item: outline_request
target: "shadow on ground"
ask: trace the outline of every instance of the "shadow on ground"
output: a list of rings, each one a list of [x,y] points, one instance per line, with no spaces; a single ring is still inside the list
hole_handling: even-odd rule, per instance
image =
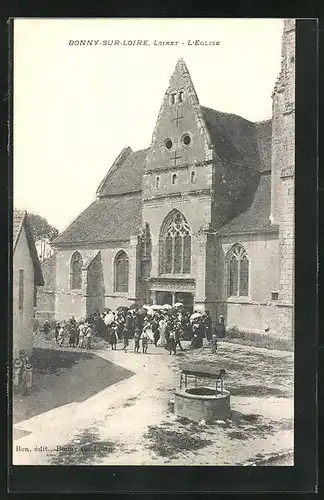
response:
[[[133,375],[134,373],[115,364],[90,353],[84,352],[75,352],[46,349],[35,349],[32,360],[34,368],[33,385],[29,395],[23,397],[19,394],[15,394],[13,398],[13,424],[58,407],[74,402],[82,402],[109,386]]]
[[[144,434],[144,438],[149,441],[148,448],[156,453],[159,457],[175,458],[181,453],[199,450],[213,443],[213,441],[199,437],[199,435],[193,435],[191,429],[187,429],[187,432],[178,432],[180,431],[166,429],[165,426],[149,426],[148,431]]]
[[[108,440],[99,440],[99,436],[98,433],[91,429],[85,429],[84,431],[78,434],[69,442],[65,445],[57,448],[50,453],[51,461],[51,465],[90,465],[114,452],[116,450],[117,446],[115,442]]]

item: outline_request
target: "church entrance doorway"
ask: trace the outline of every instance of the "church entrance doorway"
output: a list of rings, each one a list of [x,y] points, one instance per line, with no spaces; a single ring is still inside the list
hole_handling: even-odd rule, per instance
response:
[[[173,305],[172,297],[172,293],[170,292],[158,291],[160,292],[156,292],[156,304],[158,305],[162,305],[166,304]]]
[[[191,315],[193,311],[194,298],[192,293],[184,292],[157,291],[155,297],[155,301],[157,305],[162,305],[166,304],[173,305],[180,302],[184,305],[185,308]]]
[[[182,303],[183,303],[185,309],[191,314],[193,313],[193,309],[194,301],[193,294],[185,292],[176,292],[175,295],[175,303],[181,302]]]

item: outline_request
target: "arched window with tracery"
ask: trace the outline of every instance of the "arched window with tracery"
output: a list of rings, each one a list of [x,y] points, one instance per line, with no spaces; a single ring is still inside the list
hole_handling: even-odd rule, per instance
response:
[[[163,225],[160,238],[160,274],[189,274],[191,267],[191,230],[184,216],[179,211],[174,211],[168,216]]]
[[[123,251],[121,251],[116,255],[115,262],[115,292],[128,292],[129,270],[129,262],[127,254]]]
[[[239,244],[237,244],[232,247],[228,253],[227,260],[227,272],[228,294],[230,296],[249,296],[249,262],[248,257],[245,250],[243,246]]]
[[[78,251],[73,254],[71,258],[70,269],[70,286],[71,290],[81,290],[82,284],[82,270],[83,262],[81,254]]]

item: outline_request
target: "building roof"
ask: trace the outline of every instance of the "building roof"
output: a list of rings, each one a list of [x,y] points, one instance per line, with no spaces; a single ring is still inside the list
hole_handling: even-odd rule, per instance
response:
[[[141,226],[142,211],[142,197],[137,195],[123,195],[125,196],[105,197],[96,200],[73,221],[53,242],[53,246],[73,244],[96,243],[128,240],[131,235],[137,234]]]
[[[261,161],[260,168],[260,172],[267,171],[271,171],[271,153],[272,131],[272,119],[254,123],[256,134],[256,138],[258,146],[259,156]]]
[[[40,263],[31,229],[28,223],[27,212],[25,211],[14,210],[13,217],[13,255],[14,253],[23,227],[24,227],[30,254],[33,263],[34,271],[34,281],[36,286],[44,286],[44,280]]]
[[[138,192],[142,190],[142,175],[145,169],[146,161],[146,157],[149,149],[134,151],[130,148],[125,148],[117,158],[97,190],[97,194],[99,197],[110,196],[128,193]]]
[[[246,210],[238,215],[231,221],[225,225],[219,230],[218,234],[223,235],[266,232],[277,232],[278,227],[270,224],[271,194],[271,176],[269,172],[261,174],[257,189],[250,205]]]
[[[222,159],[229,163],[241,165],[260,171],[260,159],[258,145],[256,135],[255,124],[237,115],[217,111],[213,109],[201,106],[202,113],[210,135],[212,143],[215,147],[216,154]]]

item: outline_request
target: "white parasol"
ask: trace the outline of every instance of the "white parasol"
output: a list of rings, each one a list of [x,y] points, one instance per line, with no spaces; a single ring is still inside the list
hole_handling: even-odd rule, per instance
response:
[[[165,310],[170,309],[172,309],[172,306],[169,304],[163,304],[165,305],[161,306],[161,309]]]
[[[183,303],[179,302],[175,303],[173,307],[177,308],[178,307],[183,307]]]
[[[197,313],[193,313],[190,317],[190,320],[193,320],[197,318],[202,316],[202,314],[198,312],[195,312]]]
[[[151,308],[151,306],[149,305],[144,305],[141,307],[147,310]]]
[[[163,307],[160,305],[155,304],[151,306],[151,309],[155,310],[159,310]]]
[[[111,313],[110,313],[105,316],[104,321],[106,325],[107,326],[114,322],[114,318],[115,319],[113,314]]]

